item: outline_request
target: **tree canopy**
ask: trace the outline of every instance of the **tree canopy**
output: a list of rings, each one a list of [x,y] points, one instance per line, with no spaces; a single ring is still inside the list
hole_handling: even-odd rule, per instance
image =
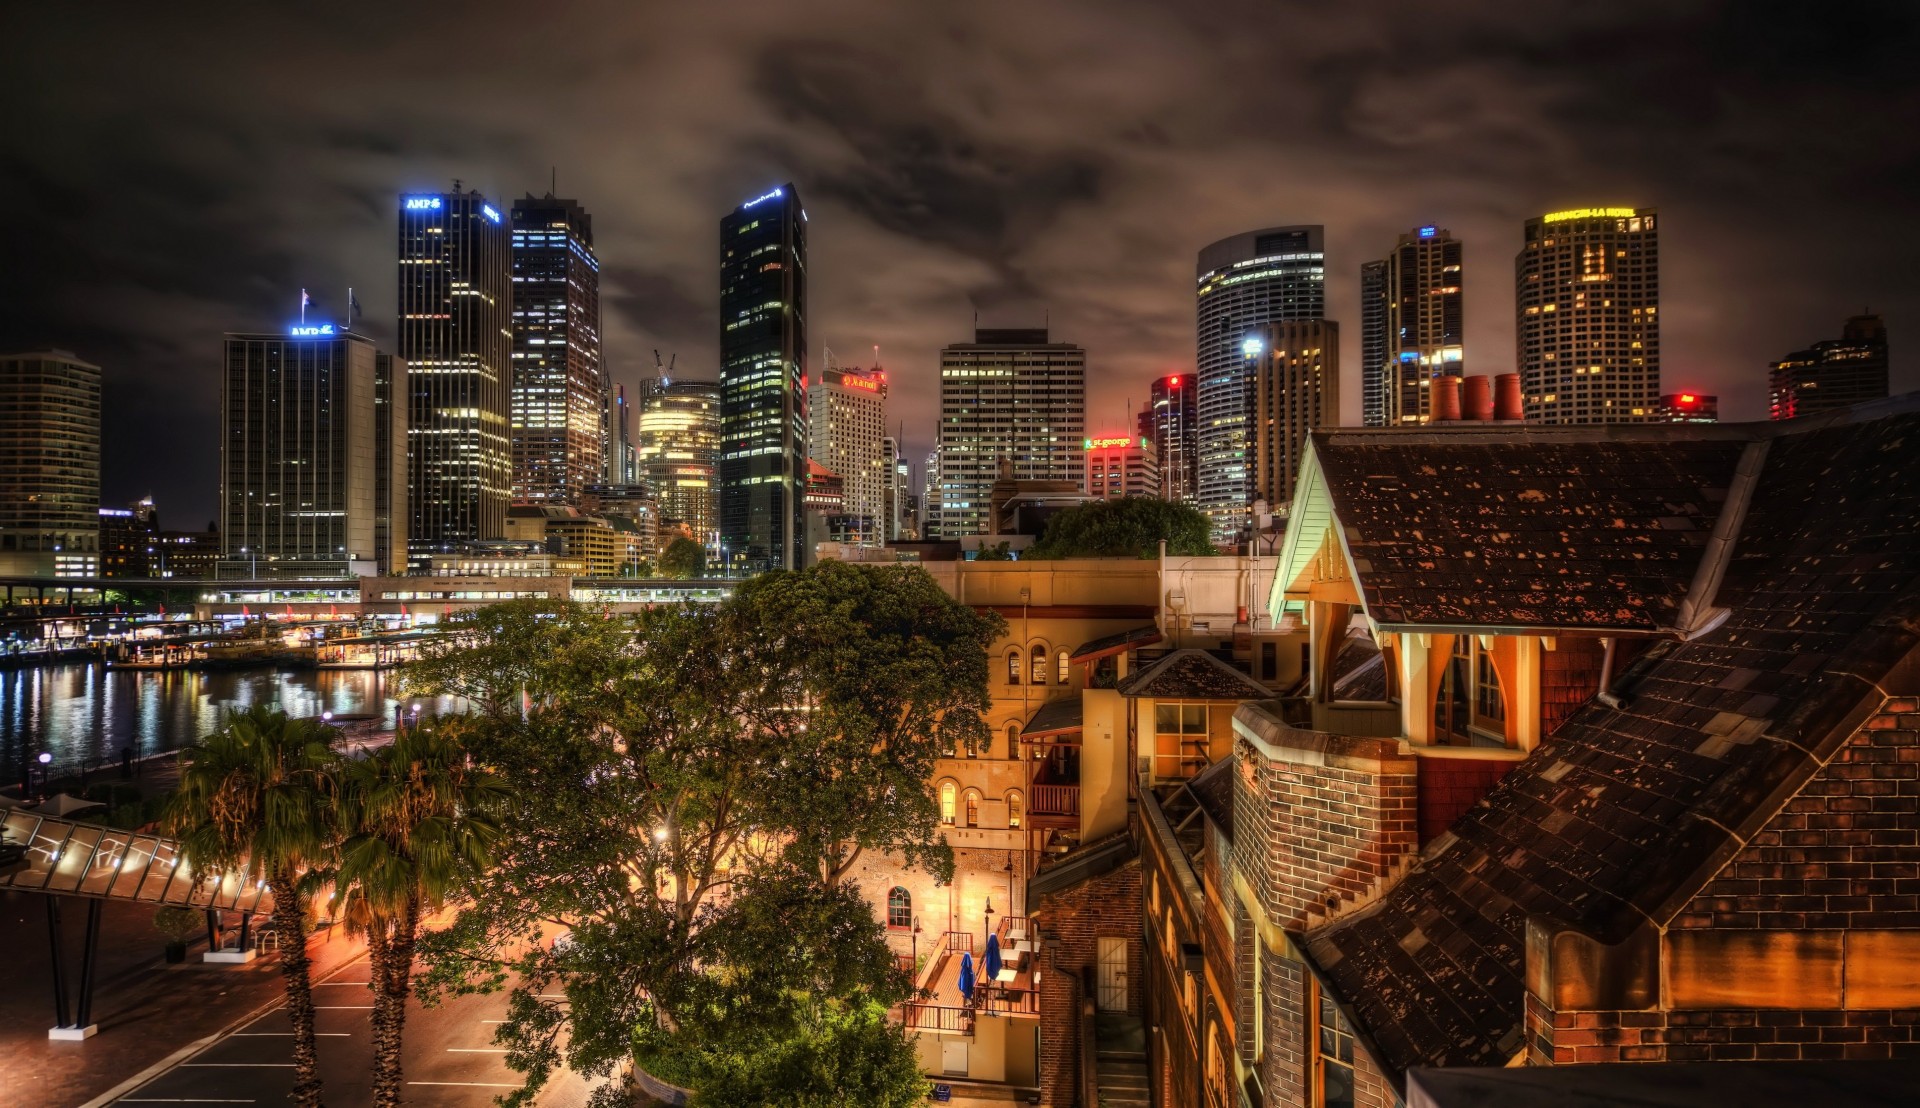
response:
[[[608,1074],[626,1060],[693,1090],[702,1105],[912,1103],[903,1090],[924,1090],[909,1039],[883,1012],[910,993],[874,912],[844,879],[863,851],[889,851],[946,879],[952,869],[927,781],[940,750],[985,733],[988,647],[1004,625],[953,601],[918,567],[826,563],[803,572],[770,574],[742,583],[729,601],[619,614],[572,604],[513,602],[471,615],[406,675],[410,690],[465,696],[475,709],[469,743],[478,758],[519,786],[494,856],[450,930],[423,939],[427,989],[513,988],[500,1038],[510,1064],[529,1076],[521,1104],[560,1063],[587,1074]]]
[[[1157,557],[1160,540],[1166,540],[1169,555],[1200,556],[1216,554],[1207,517],[1190,505],[1143,497],[1129,498],[1093,501],[1055,514],[1049,521],[1040,539],[1022,554],[1023,559],[1042,560],[1089,557]]]
[[[694,578],[704,575],[706,566],[706,552],[700,543],[684,536],[675,538],[661,553],[657,571],[664,577],[681,579]]]

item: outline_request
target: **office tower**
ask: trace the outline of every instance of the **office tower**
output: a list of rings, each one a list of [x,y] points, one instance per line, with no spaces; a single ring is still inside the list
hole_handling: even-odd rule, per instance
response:
[[[1888,350],[1885,323],[1879,315],[1860,315],[1847,319],[1840,340],[1824,340],[1770,365],[1770,419],[1779,420],[1817,413],[1890,396]]]
[[[1325,317],[1325,261],[1323,228],[1316,224],[1265,229],[1236,235],[1212,244],[1200,251],[1197,268],[1197,395],[1199,438],[1198,506],[1211,518],[1215,540],[1232,541],[1243,532],[1253,495],[1249,452],[1252,433],[1248,418],[1252,400],[1250,339],[1269,323]]]
[[[721,543],[732,566],[749,573],[778,568],[798,569],[805,564],[804,494],[806,483],[806,216],[794,186],[788,184],[745,202],[720,222],[721,409],[720,504]]]
[[[1717,396],[1692,393],[1678,393],[1662,395],[1656,420],[1662,422],[1716,423],[1718,419]]]
[[[405,393],[408,373],[404,362],[388,359],[385,368],[372,340],[329,325],[291,327],[287,333],[227,334],[222,394],[220,520],[222,577],[336,577],[404,572],[406,567],[405,486],[393,487],[400,467],[382,470],[379,459],[404,458],[408,430],[396,404],[385,408],[377,402],[383,371],[395,392]],[[392,514],[382,547],[381,509],[384,503]]]
[[[1362,416],[1366,426],[1409,426],[1427,423],[1431,415],[1431,379],[1439,375],[1463,376],[1462,244],[1445,230],[1429,224],[1400,236],[1392,254],[1362,267]]]
[[[1152,440],[1131,435],[1111,434],[1084,439],[1085,457],[1084,489],[1094,499],[1118,499],[1128,497],[1159,497],[1161,485],[1161,474],[1158,466],[1156,445]]]
[[[718,551],[718,457],[720,437],[720,387],[714,383],[661,377],[642,383],[637,416],[636,449],[636,479],[652,490],[660,510],[663,531],[680,526],[699,543]]]
[[[973,342],[947,345],[941,353],[941,414],[937,450],[938,538],[950,540],[989,532],[989,491],[1007,462],[1014,480],[1069,482],[1077,488],[1084,479],[1083,463],[1086,381],[1086,351],[1078,345],[1052,342],[1044,329],[976,329]]]
[[[1331,321],[1309,320],[1268,324],[1248,341],[1259,344],[1252,352],[1254,397],[1252,461],[1254,498],[1275,507],[1292,501],[1302,450],[1311,431],[1339,425],[1339,335],[1337,325]]]
[[[574,200],[548,195],[541,198],[526,195],[512,207],[512,384],[510,404],[513,501],[520,503],[577,505],[586,486],[604,482],[625,483],[625,475],[609,472],[606,429],[608,381],[600,346],[599,264],[593,248],[591,216]]]
[[[808,450],[811,459],[843,479],[841,513],[852,518],[842,526],[847,533],[864,536],[870,546],[885,542],[887,514],[885,504],[890,462],[886,452],[885,417],[887,378],[880,366],[867,370],[828,366],[808,385],[807,408],[809,415]]]
[[[884,495],[882,538],[886,543],[899,540],[907,483],[909,476],[901,452],[898,439],[893,436],[883,438],[882,451],[886,477]]]
[[[148,496],[123,508],[102,507],[98,510],[100,531],[99,538],[99,577],[151,578],[158,530],[157,512],[153,498]]]
[[[101,369],[65,351],[52,350],[0,356],[0,573],[17,576],[91,577],[99,572],[101,407]]]
[[[1197,502],[1199,473],[1197,382],[1194,373],[1166,375],[1154,381],[1148,401],[1139,414],[1138,431],[1140,437],[1153,444],[1160,488],[1154,494],[1167,501],[1193,504]]]
[[[1527,421],[1549,424],[1591,424],[1647,421],[1655,418],[1660,395],[1657,222],[1655,209],[1622,208],[1567,209],[1526,221],[1524,246],[1516,259],[1517,353]]]
[[[511,485],[509,402],[512,337],[512,250],[505,217],[478,192],[459,189],[448,193],[402,195],[399,209],[398,357],[407,363],[408,414],[409,565],[425,569],[433,551],[449,551],[461,543],[502,537]]]
[[[630,484],[638,481],[638,449],[633,426],[633,413],[623,385],[614,386],[612,403],[608,409],[612,414],[608,422],[609,432],[604,470],[607,484]]]

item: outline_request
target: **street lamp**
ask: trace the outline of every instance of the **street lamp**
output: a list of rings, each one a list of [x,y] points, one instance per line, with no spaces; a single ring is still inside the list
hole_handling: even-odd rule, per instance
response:
[[[917,949],[918,937],[922,929],[920,919],[917,915],[913,918],[912,937],[913,967],[917,975],[919,967]]]
[[[42,751],[36,756],[41,772],[41,798],[44,799],[50,784],[50,765],[53,756],[47,751]]]
[[[995,914],[990,895],[987,899],[984,914],[985,929],[986,935],[991,936],[993,932],[991,918]]]

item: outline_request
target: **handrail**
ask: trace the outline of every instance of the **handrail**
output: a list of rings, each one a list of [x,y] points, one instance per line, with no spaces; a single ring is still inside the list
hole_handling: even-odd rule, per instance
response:
[[[266,913],[272,910],[272,895],[263,881],[244,871],[199,879],[173,839],[40,814],[15,807],[0,817],[0,829],[6,840],[24,847],[25,868],[0,877],[0,888],[102,899],[125,900],[172,906]]]
[[[908,1031],[923,1030],[963,1033],[973,1033],[975,1012],[970,1008],[905,1002],[899,1006],[901,1022]]]
[[[1063,785],[1033,784],[1031,791],[1028,813],[1037,816],[1056,815],[1073,816],[1079,814],[1079,799],[1080,785]]]

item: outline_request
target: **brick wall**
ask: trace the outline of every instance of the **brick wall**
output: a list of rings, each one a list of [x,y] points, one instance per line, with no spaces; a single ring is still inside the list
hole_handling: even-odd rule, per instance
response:
[[[1096,997],[1098,938],[1125,937],[1128,951],[1128,1012],[1145,1013],[1146,965],[1142,937],[1142,869],[1138,858],[1118,869],[1042,899],[1033,912],[1044,935],[1046,973],[1042,983],[1041,1082],[1044,1102],[1062,1108],[1071,1104],[1078,1072],[1079,1000],[1084,998]]]
[[[1418,792],[1417,805],[1420,846],[1445,833],[1456,820],[1479,801],[1517,762],[1485,759],[1449,758],[1439,755],[1418,758]]]

